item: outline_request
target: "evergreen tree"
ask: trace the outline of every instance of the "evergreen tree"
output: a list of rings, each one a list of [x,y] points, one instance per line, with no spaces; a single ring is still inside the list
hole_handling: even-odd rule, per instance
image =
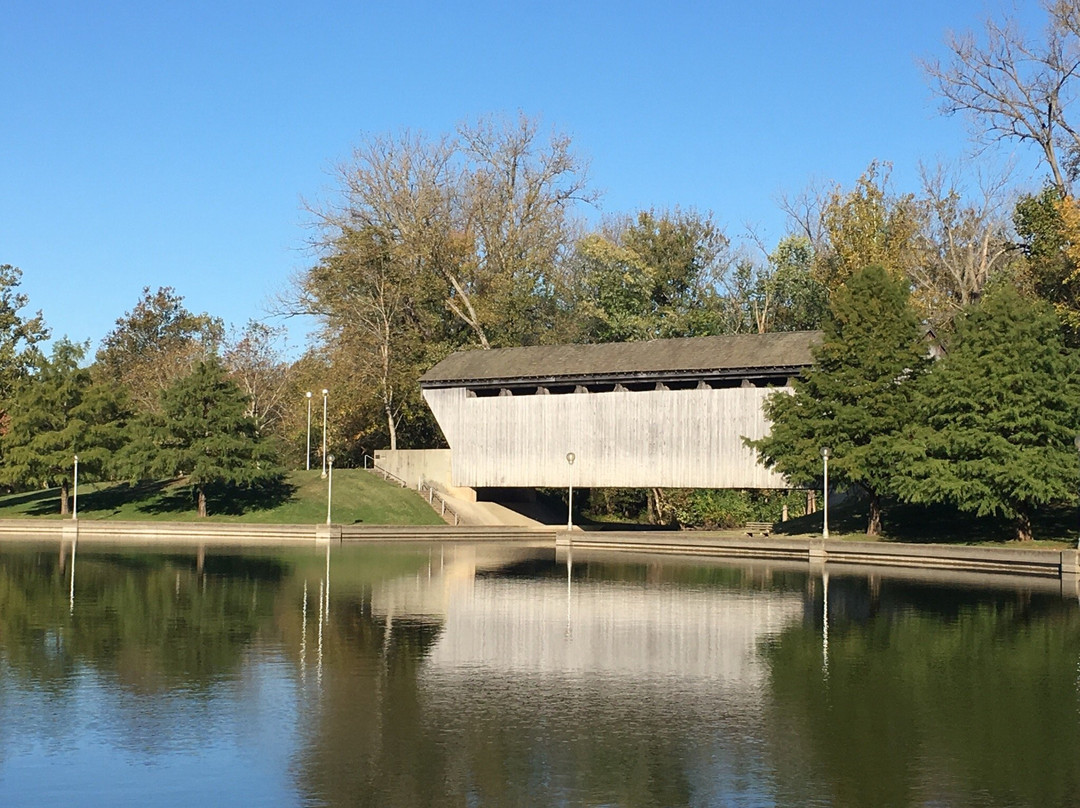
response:
[[[913,430],[906,444],[897,493],[912,502],[948,502],[977,515],[999,515],[1013,520],[1018,540],[1032,539],[1031,510],[1039,505],[1074,498],[1077,484],[1077,456],[1072,444],[1080,423],[1080,367],[1076,353],[1065,347],[1057,317],[1047,303],[1024,299],[1011,284],[998,286],[959,321],[953,349],[918,386],[917,405],[924,425]]]
[[[133,476],[183,476],[194,491],[199,515],[207,516],[207,491],[219,487],[244,487],[272,483],[280,480],[282,473],[270,444],[260,436],[253,418],[246,414],[248,399],[236,383],[229,379],[221,361],[215,357],[198,363],[190,374],[178,379],[161,394],[161,413],[146,413],[140,421],[138,433],[127,456],[127,467]]]
[[[68,489],[73,471],[74,454],[79,454],[81,478],[85,480],[100,478],[106,470],[112,454],[124,440],[126,412],[121,400],[111,386],[93,383],[90,370],[78,366],[85,355],[86,346],[63,339],[55,343],[51,358],[38,357],[30,376],[18,386],[10,409],[8,430],[3,437],[5,463],[0,468],[0,479],[12,485],[57,486],[61,487],[60,514],[68,514]]]
[[[831,449],[830,474],[835,483],[859,486],[869,497],[868,535],[877,535],[881,528],[880,496],[891,490],[897,441],[910,416],[913,381],[924,372],[928,361],[922,328],[910,304],[907,283],[893,277],[880,266],[872,266],[856,274],[834,291],[824,323],[824,340],[814,351],[814,365],[795,381],[793,392],[777,391],[766,400],[765,412],[772,424],[770,436],[748,443],[758,451],[763,461],[786,476],[793,485],[814,485],[821,475],[823,446]]]

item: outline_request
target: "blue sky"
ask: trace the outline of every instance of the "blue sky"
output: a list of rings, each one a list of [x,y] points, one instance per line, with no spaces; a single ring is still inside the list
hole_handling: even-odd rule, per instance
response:
[[[525,112],[571,135],[578,151],[590,159],[593,184],[604,192],[599,215],[675,205],[712,211],[733,237],[751,222],[772,245],[785,229],[775,198],[815,180],[851,184],[874,158],[893,162],[896,187],[915,190],[918,160],[954,159],[970,151],[962,120],[942,118],[918,65],[919,58],[941,53],[947,29],[971,29],[1006,5],[970,0],[791,2],[380,2],[63,2],[11,0],[0,8],[0,262],[20,266],[32,309],[42,308],[55,334],[98,342],[138,299],[142,286],[174,286],[194,311],[207,311],[235,324],[266,316],[268,301],[310,262],[302,201],[333,199],[330,169],[368,134],[413,129],[437,135],[480,115]],[[1021,19],[1041,26],[1038,4],[1020,4]],[[305,323],[290,325],[293,348],[303,343]],[[1031,171],[1017,179],[1035,186],[1040,177]]]

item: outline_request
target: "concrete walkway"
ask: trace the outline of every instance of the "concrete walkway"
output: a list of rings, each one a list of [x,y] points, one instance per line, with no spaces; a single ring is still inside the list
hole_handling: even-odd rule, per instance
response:
[[[498,503],[481,501],[473,502],[445,496],[446,501],[448,506],[458,513],[461,525],[485,526],[544,527],[545,523]]]

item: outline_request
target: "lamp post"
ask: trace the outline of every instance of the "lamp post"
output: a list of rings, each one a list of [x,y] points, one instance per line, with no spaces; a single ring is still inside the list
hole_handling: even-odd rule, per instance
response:
[[[331,513],[332,491],[332,468],[335,457],[331,454],[326,458],[329,463],[329,472],[327,476],[328,482],[327,507],[327,517],[326,524],[331,526]]]
[[[828,461],[831,454],[830,448],[826,447],[822,447],[820,451],[823,461],[823,522],[822,537],[827,539],[829,537],[828,520]]]
[[[77,506],[78,484],[78,469],[79,459],[77,453],[74,456],[73,492],[73,498],[72,519],[77,521]]]
[[[1078,456],[1080,456],[1080,433],[1074,437],[1074,445],[1078,452]],[[1077,549],[1080,550],[1080,538],[1078,538]]]
[[[566,453],[566,460],[568,464],[568,518],[567,527],[568,531],[572,531],[573,527],[572,518],[572,498],[573,484],[572,469],[576,456],[573,452]]]
[[[328,389],[322,389],[323,403],[323,419],[322,442],[322,472],[321,476],[325,479],[327,476],[327,414]]]
[[[307,401],[307,428],[306,451],[306,470],[310,471],[311,434],[311,403],[313,395],[311,391],[307,391],[305,394]]]

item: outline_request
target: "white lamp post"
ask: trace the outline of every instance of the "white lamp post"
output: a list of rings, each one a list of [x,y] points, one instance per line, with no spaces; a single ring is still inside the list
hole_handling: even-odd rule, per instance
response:
[[[823,461],[823,521],[822,538],[829,538],[828,517],[828,461],[832,451],[827,447],[823,447],[820,451]]]
[[[572,518],[572,496],[573,484],[572,469],[576,456],[573,452],[566,453],[566,460],[568,464],[568,520],[567,527],[568,531],[572,531],[573,527]]]
[[[326,524],[331,526],[331,513],[332,491],[332,468],[335,457],[331,454],[327,458],[329,465],[329,472],[327,476],[328,482],[327,507],[327,517]]]
[[[71,521],[79,519],[79,456],[75,455],[75,488],[73,488],[71,500]]]
[[[307,391],[305,394],[307,401],[307,429],[306,452],[306,470],[310,471],[311,432],[311,402],[313,395],[311,391]]]
[[[323,417],[322,446],[322,478],[327,478],[327,413],[328,389],[322,389],[323,403]]]

